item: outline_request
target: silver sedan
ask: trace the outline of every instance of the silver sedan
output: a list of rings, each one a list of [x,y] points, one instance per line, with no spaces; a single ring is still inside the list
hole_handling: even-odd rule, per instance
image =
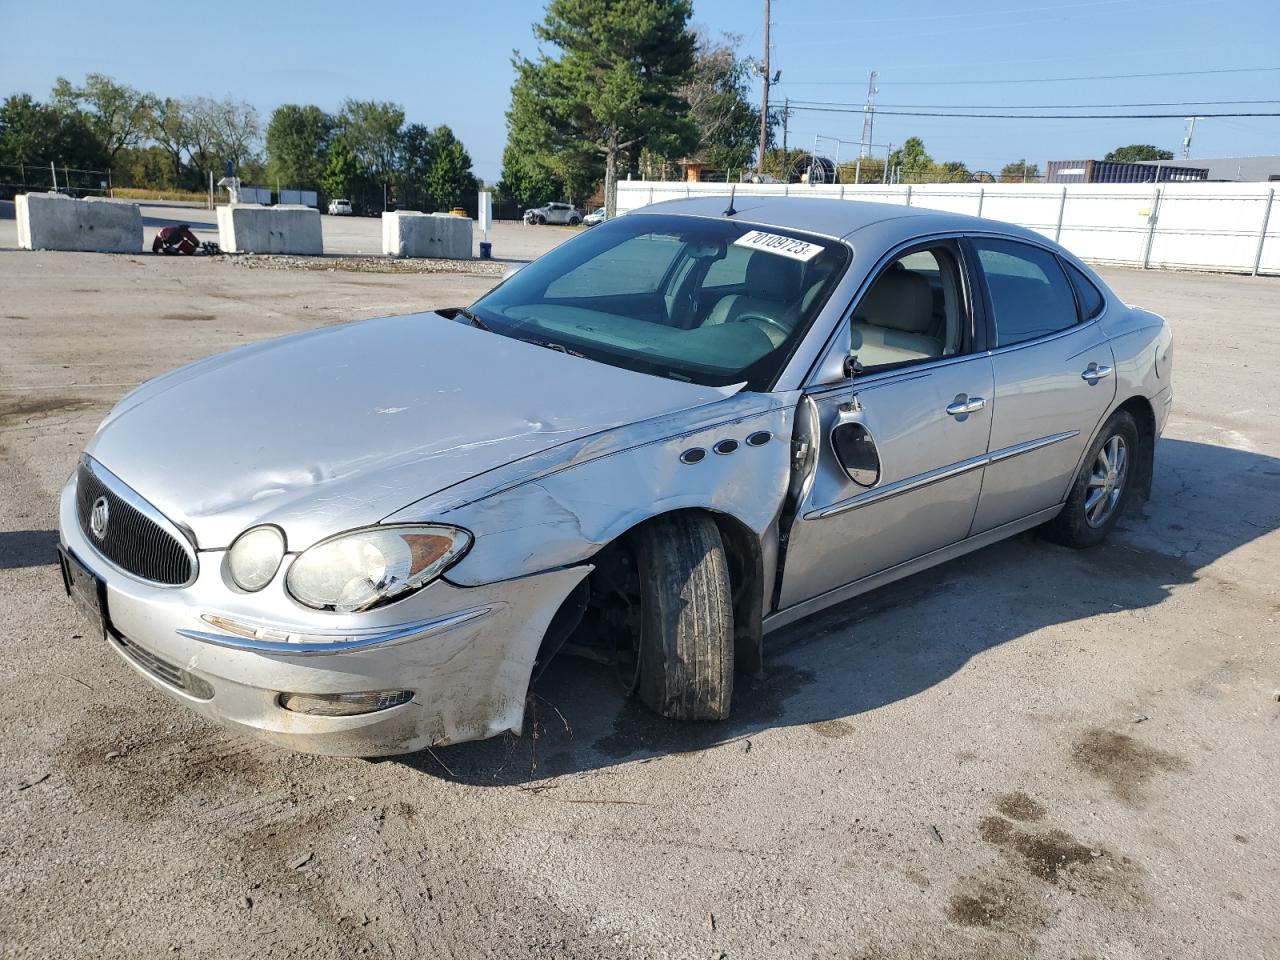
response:
[[[713,720],[729,716],[735,672],[762,670],[764,634],[825,607],[1033,527],[1072,547],[1098,544],[1127,505],[1149,495],[1154,450],[1172,405],[1170,329],[1159,316],[1122,304],[1090,268],[1040,235],[1001,223],[895,206],[802,199],[710,198],[651,205],[572,238],[466,307],[323,328],[211,357],[145,383],[120,401],[93,438],[61,495],[61,557],[66,589],[115,651],[145,679],[214,720],[297,750],[339,755],[390,754],[521,730],[530,682],[565,645],[615,661],[624,689],[667,718]]]

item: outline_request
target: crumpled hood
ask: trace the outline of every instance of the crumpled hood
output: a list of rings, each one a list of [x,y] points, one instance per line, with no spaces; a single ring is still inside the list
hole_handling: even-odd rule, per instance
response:
[[[286,531],[289,549],[294,552],[336,532],[376,522],[408,504],[477,475],[564,442],[626,424],[713,402],[735,392],[651,377],[517,341],[426,312],[325,328],[245,347],[191,364],[141,385],[112,410],[87,452],[177,523],[193,531],[200,549],[224,548],[249,525],[274,522]]]

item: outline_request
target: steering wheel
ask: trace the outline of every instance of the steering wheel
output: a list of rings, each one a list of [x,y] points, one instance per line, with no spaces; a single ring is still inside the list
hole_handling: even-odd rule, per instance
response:
[[[758,313],[745,312],[733,318],[728,322],[738,323],[749,322],[753,321],[774,328],[785,337],[789,337],[792,331],[778,320],[774,318]]]

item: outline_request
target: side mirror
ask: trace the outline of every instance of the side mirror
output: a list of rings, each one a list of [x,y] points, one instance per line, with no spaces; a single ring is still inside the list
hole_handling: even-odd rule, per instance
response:
[[[861,487],[874,487],[880,478],[881,466],[875,439],[865,425],[856,421],[837,422],[831,433],[831,444],[836,457],[851,480]]]

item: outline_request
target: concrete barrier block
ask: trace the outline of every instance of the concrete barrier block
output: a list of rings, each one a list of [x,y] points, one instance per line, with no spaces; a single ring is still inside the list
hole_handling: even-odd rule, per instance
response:
[[[96,198],[74,199],[57,193],[30,193],[17,195],[15,204],[19,248],[32,249],[140,254],[143,248],[143,225],[139,206],[134,203]]]
[[[472,221],[468,218],[451,215],[427,214],[409,211],[384,212],[382,219],[383,253],[395,257],[451,259],[470,259],[472,255]]]
[[[320,214],[317,209],[294,205],[278,205],[274,207],[263,207],[251,204],[237,204],[217,207],[217,216],[220,248],[228,253],[245,253],[321,255],[323,251]]]

